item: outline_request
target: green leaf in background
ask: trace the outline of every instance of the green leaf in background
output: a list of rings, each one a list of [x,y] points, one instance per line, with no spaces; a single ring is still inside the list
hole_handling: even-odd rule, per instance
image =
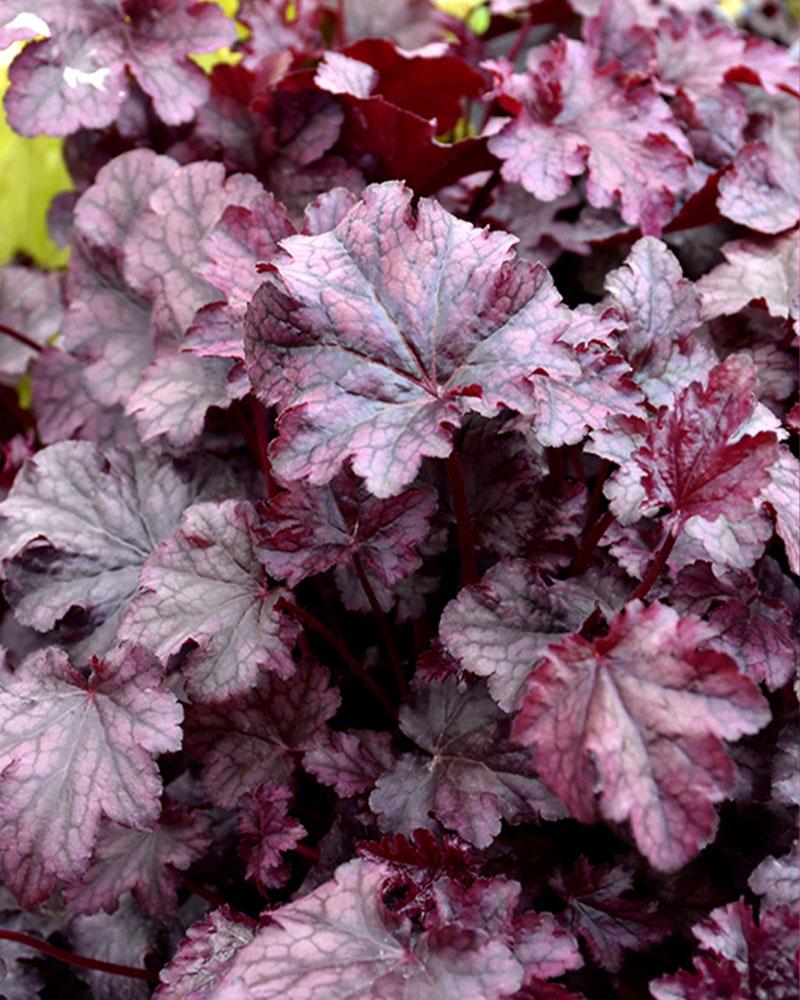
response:
[[[216,65],[234,65],[241,61],[243,55],[239,52],[235,52],[229,47],[224,47],[209,53],[194,54],[189,57],[205,72],[209,74]],[[239,6],[239,0],[202,0],[202,2],[212,2],[219,6],[228,17],[235,19]],[[237,21],[236,26],[238,37],[242,39],[249,36],[249,31],[244,25]]]
[[[18,253],[29,254],[41,267],[50,268],[65,266],[69,250],[58,248],[50,238],[47,226],[47,212],[54,195],[72,189],[72,183],[63,159],[62,140],[47,137],[25,138],[16,134],[7,123],[0,105],[0,264],[6,263]],[[18,43],[0,52],[0,99],[4,96],[8,83],[7,68],[21,47]]]

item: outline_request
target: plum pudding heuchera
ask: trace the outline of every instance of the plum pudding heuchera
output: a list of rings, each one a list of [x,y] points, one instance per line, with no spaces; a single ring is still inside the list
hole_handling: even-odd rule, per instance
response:
[[[800,73],[790,14],[753,2],[738,17],[710,0],[475,0],[243,0],[238,4],[174,0],[0,0],[0,46],[8,46],[7,123],[23,136],[60,136],[74,187],[49,206],[53,235],[70,249],[65,272],[42,272],[22,252],[0,269],[0,1000],[604,1000],[615,998],[781,1000],[797,997],[800,548],[798,261]]]

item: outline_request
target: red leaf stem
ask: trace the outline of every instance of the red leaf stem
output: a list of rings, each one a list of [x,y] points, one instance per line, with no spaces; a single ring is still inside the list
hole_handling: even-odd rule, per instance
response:
[[[39,344],[24,334],[9,326],[0,322],[0,333],[4,334],[9,337],[17,341],[30,349],[40,353],[44,350],[43,346]]]
[[[676,536],[670,533],[650,566],[645,576],[629,598],[630,601],[643,598],[649,591],[664,568],[676,541]]]
[[[409,693],[408,685],[403,670],[401,659],[388,622],[372,587],[358,552],[352,552],[352,560],[355,571],[377,623],[402,697],[406,698]]]
[[[534,19],[532,15],[523,22],[509,51],[507,57],[509,62],[513,64],[523,48],[534,25]]]
[[[613,514],[609,511],[600,518],[589,532],[585,535],[580,549],[569,568],[569,575],[578,575],[586,568],[599,541],[615,519]]]
[[[230,910],[234,910],[225,899],[187,876],[182,876],[182,883],[187,890],[194,895],[206,901],[214,908],[219,908],[223,906],[228,906]]]
[[[257,457],[262,470],[267,497],[271,499],[279,491],[273,476],[268,453],[269,437],[263,405],[255,397],[250,397],[250,404],[256,431],[257,447]]]
[[[585,523],[585,532],[588,532],[596,521],[603,493],[603,487],[612,467],[612,463],[606,459],[603,459],[597,473],[588,502]]]
[[[455,449],[446,460],[457,527],[463,581],[464,585],[470,585],[478,582],[479,578],[475,553],[474,536],[461,465]]]
[[[368,673],[333,632],[312,615],[297,605],[282,598],[277,605],[304,625],[325,639],[336,651],[349,668],[361,681],[392,717],[396,717],[397,711],[384,693]]]
[[[299,844],[292,850],[296,853],[314,863],[319,862],[319,852],[315,849],[309,846],[303,844]]]
[[[501,179],[500,171],[497,167],[490,175],[486,182],[477,191],[465,216],[468,221],[474,222],[479,218],[489,205],[492,193],[499,183]]]
[[[65,963],[84,968],[152,983],[156,983],[160,980],[157,972],[98,960],[69,952],[32,936],[14,931],[0,930],[0,939],[11,940],[37,950],[49,956]]]

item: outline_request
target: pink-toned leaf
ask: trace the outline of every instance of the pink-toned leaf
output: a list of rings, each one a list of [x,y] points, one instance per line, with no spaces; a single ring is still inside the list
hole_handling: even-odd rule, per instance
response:
[[[748,142],[738,152],[731,169],[722,176],[719,186],[718,208],[724,216],[761,233],[776,234],[794,226],[798,220],[800,197],[800,172],[796,152],[800,139],[796,98],[782,94],[769,100],[767,114],[761,115],[757,125],[748,131]]]
[[[323,736],[316,745],[307,750],[303,757],[303,766],[321,783],[333,787],[341,797],[345,798],[370,790],[380,776],[390,769],[396,759],[391,747],[391,734],[383,732],[370,730],[350,730],[343,732],[331,732]]]
[[[246,876],[254,880],[262,894],[266,889],[282,887],[288,879],[290,870],[283,860],[282,852],[293,850],[308,833],[301,824],[288,815],[288,806],[293,794],[284,786],[263,783],[251,794],[242,799],[238,809],[237,830],[241,839],[238,853],[247,861]]]
[[[549,880],[551,886],[567,904],[563,917],[568,928],[585,942],[591,956],[602,967],[613,972],[620,971],[626,951],[645,951],[670,933],[670,924],[666,918],[658,914],[658,904],[632,892],[634,876],[623,867],[591,866],[585,858],[581,857],[569,874],[558,874]]]
[[[787,596],[792,606],[762,589],[754,576],[746,572],[733,572],[721,580],[716,577],[707,563],[697,563],[679,573],[676,583],[677,597],[686,603],[691,611],[706,614],[708,622],[718,632],[711,644],[732,656],[746,673],[757,681],[764,682],[770,690],[776,690],[790,681],[796,670],[795,644],[792,637],[792,620],[798,606],[800,595],[793,583],[786,579]]]
[[[343,187],[335,187],[322,193],[307,205],[304,212],[304,219],[303,232],[309,235],[317,235],[334,229],[355,205],[358,199],[351,191]]]
[[[767,485],[768,471],[778,456],[777,436],[771,431],[741,435],[755,410],[755,370],[750,362],[734,356],[712,370],[706,386],[694,382],[676,398],[673,409],[662,408],[656,420],[649,422],[644,444],[632,456],[644,472],[643,485],[648,511],[665,505],[670,511],[670,521],[678,528],[693,515],[710,522],[722,514],[731,518],[749,513],[753,500]]]
[[[223,994],[219,989],[219,983],[239,950],[252,940],[256,931],[256,922],[240,914],[235,914],[226,906],[210,913],[189,929],[169,963],[159,972],[160,984],[154,995],[159,1000],[186,1000],[190,997],[194,1000],[222,1000]]]
[[[745,35],[745,53],[738,66],[726,72],[727,79],[745,83],[758,83],[766,93],[772,95],[784,92],[800,97],[800,68],[791,50],[757,34],[749,33]]]
[[[785,447],[781,447],[778,459],[770,468],[768,485],[761,491],[760,498],[768,503],[775,513],[777,532],[783,542],[790,568],[796,574],[800,573],[800,527],[797,516],[797,499],[800,494],[800,460]]]
[[[12,84],[7,100],[9,119],[16,130],[23,134],[65,135],[80,128],[101,128],[111,124],[122,107],[130,86],[128,70],[153,100],[156,112],[165,122],[175,125],[189,121],[208,95],[208,81],[204,74],[187,59],[188,53],[208,51],[234,42],[234,25],[216,6],[171,0],[155,0],[147,4],[98,3],[91,0],[78,0],[73,4],[38,4],[40,15],[22,0],[4,4],[2,16],[9,19],[15,13],[35,22],[34,34],[48,36],[26,47],[12,65],[10,77]]]
[[[607,275],[604,284],[610,302],[623,320],[618,335],[620,349],[634,371],[637,382],[664,371],[672,349],[684,347],[689,337],[701,322],[699,297],[691,282],[684,277],[678,260],[665,244],[651,237],[645,237],[634,244],[624,264]]]
[[[436,494],[428,488],[413,488],[386,500],[374,498],[351,472],[344,470],[326,487],[314,487],[300,484],[277,496],[261,511],[258,552],[261,560],[271,575],[294,586],[304,578],[336,567],[336,579],[347,605],[352,606],[351,594],[358,595],[361,589],[353,564],[353,557],[359,558],[382,607],[387,611],[394,601],[393,587],[420,567],[422,560],[417,550],[428,534],[430,519],[436,508]],[[361,592],[354,609],[370,610],[366,599]]]
[[[124,275],[130,285],[153,301],[158,330],[167,337],[177,338],[188,328],[197,309],[223,296],[197,272],[206,262],[202,244],[229,205],[248,207],[265,193],[254,177],[238,174],[226,179],[224,167],[220,163],[201,162],[179,167],[150,197],[148,210],[137,226],[134,238],[128,241]]]
[[[798,302],[798,247],[797,230],[769,239],[755,240],[740,240],[724,244],[722,251],[727,261],[718,265],[698,282],[705,318],[735,314],[754,300],[763,300],[770,314],[797,322],[800,306]]]
[[[684,123],[697,156],[716,168],[726,167],[736,155],[735,169],[722,177],[718,205],[722,213],[764,232],[778,232],[793,224],[797,217],[796,205],[793,218],[790,200],[792,161],[797,159],[790,154],[783,162],[761,163],[753,170],[752,158],[742,149],[748,109],[755,99],[752,93],[744,96],[733,80],[763,85],[774,96],[782,86],[798,90],[800,70],[785,49],[771,42],[731,28],[715,19],[674,17],[671,22],[663,19],[652,36],[654,72],[660,92],[673,96],[673,110]],[[778,224],[781,213],[790,220],[783,225]],[[759,102],[767,96],[756,91],[755,101]],[[645,71],[645,60],[637,69]]]
[[[124,893],[130,891],[145,912],[155,919],[165,920],[175,911],[181,871],[186,869],[203,854],[210,841],[207,818],[200,813],[170,808],[152,828],[138,829],[107,822],[100,830],[90,865],[78,883],[65,890],[65,899],[76,912],[90,914],[102,909],[111,914],[116,910]]]
[[[124,896],[118,909],[112,914],[100,913],[89,915],[75,915],[63,929],[70,949],[78,954],[90,955],[98,959],[137,968],[144,968],[148,957],[156,953],[158,926],[144,914],[129,894]],[[95,1000],[149,1000],[150,985],[140,980],[125,979],[120,983],[120,976],[82,968],[78,974]]]
[[[390,872],[386,866],[355,860],[339,868],[333,879],[297,900],[272,911],[273,924],[260,931],[251,943],[238,952],[223,981],[223,985],[241,980],[261,1000],[290,996],[295,1000],[307,1000],[324,994],[327,1000],[359,996],[369,1000],[424,1000],[433,994],[445,1000],[499,1000],[512,994],[520,986],[522,969],[506,945],[484,933],[451,926],[415,933],[407,920],[395,924],[381,906],[380,885]]]
[[[95,625],[107,621],[104,641],[112,639],[120,612],[137,589],[140,570],[151,549],[175,527],[183,509],[197,497],[200,485],[182,479],[171,462],[135,452],[100,450],[88,442],[69,442],[52,445],[41,451],[23,467],[0,511],[3,526],[0,556],[7,560],[15,556],[16,582],[9,593],[20,621],[45,632],[73,607],[83,608]]]
[[[172,157],[154,154],[150,149],[137,149],[117,156],[98,171],[92,184],[79,198],[74,211],[74,226],[93,249],[103,251],[118,261],[123,259],[125,242],[135,233],[141,214],[147,211],[150,197],[172,176],[179,165]]]
[[[716,569],[747,569],[755,564],[762,554],[774,531],[771,519],[765,512],[754,507],[750,512],[739,513],[734,517],[720,515],[710,521],[701,516],[694,516],[688,519],[683,526],[682,533],[670,559],[670,566],[685,565],[697,560],[709,560]]]
[[[249,301],[264,278],[257,271],[256,264],[267,262],[276,254],[279,241],[295,232],[284,208],[266,191],[251,199],[249,205],[229,205],[203,241],[203,251],[207,261],[196,266],[196,272],[223,294],[233,315],[238,319],[243,319]]]
[[[143,371],[153,358],[153,335],[150,303],[126,284],[117,265],[104,251],[94,249],[79,235],[73,248],[66,283],[67,311],[64,323],[64,346],[81,362],[82,376],[93,399],[98,403],[108,406],[126,402],[138,385]]]
[[[751,874],[748,883],[751,890],[763,898],[763,905],[771,908],[779,906],[797,907],[800,902],[800,881],[797,874],[800,867],[800,843],[797,840],[789,852],[779,857],[769,856],[757,866]]]
[[[692,930],[702,947],[702,954],[694,959],[695,973],[680,972],[657,980],[650,984],[651,993],[658,1000],[710,1000],[719,996],[742,997],[763,997],[778,1000],[791,1000],[796,993],[798,948],[795,917],[789,906],[762,910],[758,925],[749,907],[741,900],[714,911]]]
[[[533,749],[533,760],[545,784],[559,796],[578,820],[591,823],[601,816],[613,822],[630,821],[635,842],[656,868],[669,871],[681,867],[714,837],[717,824],[714,804],[734,789],[735,771],[720,738],[734,739],[759,730],[769,719],[769,708],[752,681],[740,674],[734,662],[724,654],[697,649],[714,631],[693,616],[682,618],[666,605],[632,603],[612,621],[608,636],[591,643],[577,636],[549,648],[531,675],[521,711],[514,724],[514,737]]]
[[[772,770],[772,796],[778,802],[800,807],[800,736],[795,720],[792,720],[784,726],[777,739],[777,750]]]
[[[88,678],[71,665],[66,652],[52,647],[30,656],[13,674],[4,673],[0,695],[0,761],[3,798],[0,813],[0,861],[4,879],[25,906],[32,906],[49,896],[61,880],[74,880],[82,874],[90,858],[102,817],[142,830],[157,817],[161,783],[153,756],[180,747],[181,708],[174,696],[163,688],[159,664],[141,649],[116,647],[103,661],[95,660]]]
[[[280,436],[271,449],[277,474],[319,485],[329,481],[349,456],[371,493],[386,498],[412,482],[423,456],[445,457],[451,450],[451,433],[470,409],[492,417],[501,406],[523,411],[532,408],[531,389],[525,378],[535,370],[570,376],[580,372],[568,349],[557,342],[570,321],[545,270],[510,259],[511,237],[481,231],[449,215],[437,203],[423,199],[412,214],[410,191],[395,182],[370,187],[362,199],[329,234],[291,237],[282,243],[288,255],[274,264],[287,292],[265,282],[248,313],[247,367],[258,396],[267,404],[278,403]]]
[[[549,913],[538,914],[530,910],[517,915],[521,887],[518,883],[502,878],[487,879],[479,878],[466,887],[458,881],[444,878],[433,886],[437,909],[434,919],[442,923],[453,922],[474,931],[483,930],[507,943],[524,968],[523,983],[528,986],[533,980],[554,978],[584,965],[575,940]]]
[[[451,679],[425,686],[412,703],[401,707],[400,728],[426,755],[417,752],[404,755],[378,780],[369,800],[371,808],[378,814],[383,830],[408,834],[418,828],[435,829],[431,815],[476,847],[487,847],[500,833],[502,819],[514,824],[539,818],[554,819],[562,815],[559,805],[544,790],[524,754],[507,743],[508,718],[490,699],[482,682],[470,688]]]
[[[44,347],[53,336],[60,332],[63,316],[63,308],[61,304],[61,280],[57,273],[43,273],[27,267],[8,265],[0,269],[0,322],[23,334],[36,343]],[[0,384],[15,385],[24,373],[28,364],[36,352],[5,334],[0,334]]]
[[[526,680],[533,667],[549,644],[578,629],[595,608],[594,596],[572,581],[560,581],[547,585],[528,561],[518,559],[503,561],[492,567],[479,584],[465,589],[445,608],[440,621],[440,635],[445,646],[470,672],[487,678],[489,693],[505,711],[513,711],[517,706]]]
[[[85,376],[95,399],[106,405],[125,403],[138,384],[142,371],[152,358],[153,342],[150,302],[125,282],[124,271],[126,245],[137,238],[138,228],[147,211],[150,196],[174,173],[179,165],[169,157],[156,155],[149,150],[135,150],[118,156],[99,171],[94,182],[76,203],[74,219],[75,237],[66,283],[68,308],[64,326],[64,345],[86,364]]]
[[[550,913],[523,913],[515,928],[514,955],[525,966],[524,983],[537,997],[536,984],[582,967],[584,963],[573,935],[563,928]],[[548,983],[542,996],[547,996]]]
[[[587,198],[597,208],[617,207],[625,221],[639,226],[645,234],[657,234],[676,211],[680,194],[688,192],[692,159],[688,144],[666,105],[649,83],[618,84],[612,69],[596,70],[590,47],[563,37],[529,51],[526,74],[513,74],[507,65],[490,63],[486,67],[494,72],[501,100],[515,116],[489,139],[489,149],[501,159],[503,178],[521,185],[541,200],[550,201],[567,193],[575,177],[587,172]]]
[[[312,52],[319,47],[321,41],[319,33],[320,0],[301,0],[293,7],[281,0],[265,4],[259,0],[241,0],[236,18],[249,28],[249,37],[240,44],[243,51],[243,65],[250,69],[255,69],[286,57],[290,53]]]
[[[270,194],[266,192],[255,197],[249,207],[230,204],[202,244],[207,261],[197,266],[195,272],[220,291],[227,301],[212,303],[200,309],[187,333],[187,342],[183,349],[202,356],[244,359],[244,318],[249,302],[263,279],[257,265],[271,260],[277,252],[279,240],[296,232],[285,210]],[[325,211],[318,204],[312,211],[321,225]],[[335,191],[323,203],[332,207],[336,200]]]
[[[256,684],[262,671],[273,671],[285,678],[295,670],[291,652],[300,627],[275,606],[288,592],[272,588],[256,553],[253,509],[247,502],[229,501],[194,505],[185,512],[177,530],[152,552],[142,568],[140,580],[145,590],[132,601],[121,624],[120,635],[149,648],[164,661],[191,640],[194,645],[182,667],[186,683],[195,698],[214,701],[242,693]]]
[[[316,69],[314,83],[321,89],[334,94],[346,94],[359,98],[366,98],[370,96],[379,76],[376,70],[370,65],[339,52],[327,52]]]
[[[5,101],[9,123],[22,135],[34,136],[38,134],[66,135],[80,128],[104,128],[112,123],[122,107],[127,89],[123,49],[120,39],[113,33],[103,32],[107,21],[101,10],[84,10],[87,21],[80,29],[60,32],[57,36],[28,44],[12,64],[9,71],[10,88]]]
[[[553,447],[579,443],[590,430],[604,427],[610,418],[621,415],[636,416],[643,412],[643,397],[632,378],[632,372],[627,362],[598,344],[591,344],[576,351],[576,359],[581,373],[570,379],[533,374],[529,379],[535,395],[533,427],[537,438],[542,445]]]
[[[352,40],[363,38],[391,38],[407,49],[413,49],[441,39],[445,34],[439,11],[427,0],[400,0],[390,6],[382,3],[378,0],[343,0],[344,20],[348,38]],[[331,8],[336,6],[331,0],[327,0],[326,5]]]
[[[112,447],[136,451],[141,450],[141,443],[132,420],[126,416],[121,406],[106,406],[96,400],[86,383],[86,367],[77,357],[57,348],[47,348],[34,359],[31,366],[31,409],[35,416],[39,438],[43,444],[52,444],[73,439],[93,442],[104,448]]]
[[[223,357],[200,357],[165,346],[142,373],[139,385],[128,398],[126,410],[135,420],[142,441],[146,443],[161,435],[177,448],[185,447],[193,443],[202,432],[207,412],[211,406],[226,408],[234,401],[246,395],[251,387],[241,364]]]
[[[186,747],[203,765],[203,782],[214,803],[224,808],[233,808],[242,795],[253,790],[266,780],[274,784],[286,784],[293,771],[295,754],[312,748],[322,740],[326,721],[337,712],[340,701],[339,692],[330,687],[330,679],[326,670],[309,660],[302,660],[292,676],[284,680],[269,672],[260,672],[255,687],[243,694],[219,704],[194,705],[187,712]]]

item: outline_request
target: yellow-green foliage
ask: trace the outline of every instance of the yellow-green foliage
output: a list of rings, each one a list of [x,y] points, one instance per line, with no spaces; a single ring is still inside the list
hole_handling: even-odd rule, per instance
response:
[[[71,189],[72,184],[63,159],[61,140],[47,137],[25,138],[18,135],[7,124],[4,113],[0,107],[0,264],[6,263],[18,253],[30,255],[40,266],[51,268],[65,265],[68,254],[66,250],[60,250],[49,237],[46,219],[48,208],[54,195]],[[18,44],[0,52],[0,97],[4,97],[8,84],[7,68],[19,49]]]
[[[229,47],[224,47],[210,53],[192,55],[191,59],[202,69],[209,74],[214,67],[221,64],[236,65],[242,58],[241,53],[235,52]],[[235,18],[239,8],[239,0],[204,0],[204,2],[215,2],[228,17]],[[237,33],[240,39],[248,36],[249,32],[241,23],[236,22]]]

